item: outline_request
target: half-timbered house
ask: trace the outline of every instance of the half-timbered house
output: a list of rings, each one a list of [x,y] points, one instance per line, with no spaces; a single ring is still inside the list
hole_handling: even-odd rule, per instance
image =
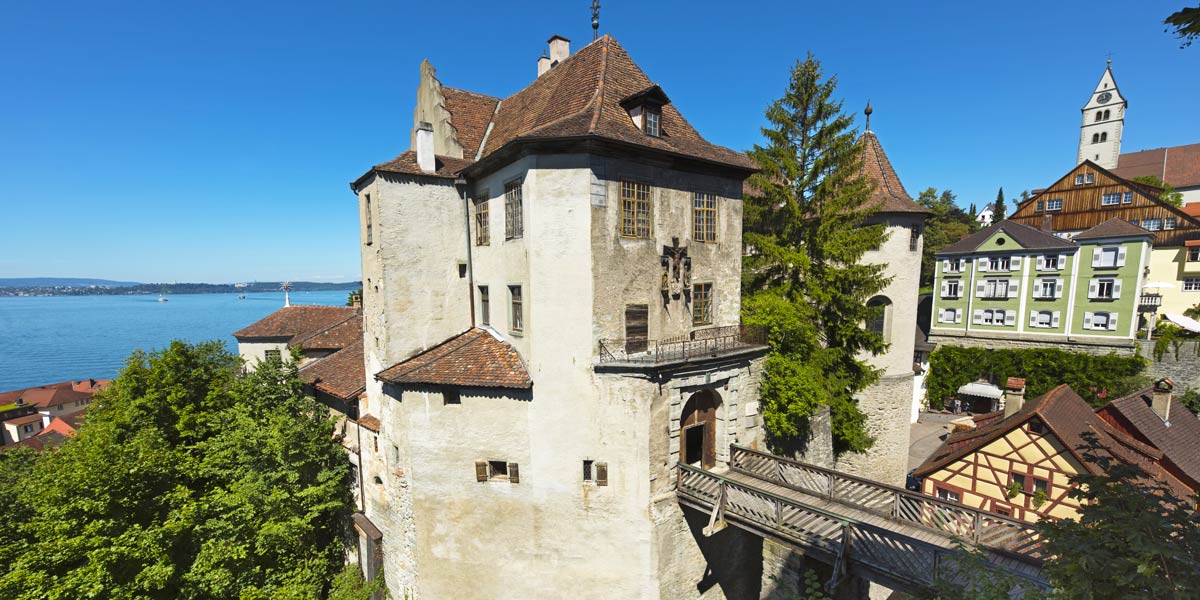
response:
[[[913,472],[922,480],[922,491],[928,495],[1032,522],[1045,518],[1077,518],[1080,504],[1068,494],[1073,486],[1070,478],[1081,473],[1103,473],[1099,464],[1084,459],[1087,453],[1125,463],[1136,464],[1157,480],[1169,486],[1178,497],[1185,499],[1193,491],[1162,467],[1163,452],[1112,426],[1100,417],[1073,389],[1064,384],[1028,402],[1024,402],[1024,381],[1014,378],[1009,381],[1005,410],[977,416],[974,430],[952,433],[935,453]]]

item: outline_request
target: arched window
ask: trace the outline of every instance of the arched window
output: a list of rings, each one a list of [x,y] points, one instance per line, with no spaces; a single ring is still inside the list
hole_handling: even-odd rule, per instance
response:
[[[1100,139],[1100,135],[1098,134],[1093,134],[1092,141],[1092,143],[1099,143]]]
[[[872,319],[867,322],[867,328],[883,337],[885,342],[890,341],[888,333],[889,325],[891,318],[891,302],[886,296],[877,296],[867,301],[867,306],[873,308],[878,308],[878,312]]]
[[[1110,110],[1105,109],[1103,112],[1103,119],[1107,121],[1110,117]]]
[[[1103,118],[1103,111],[1097,111],[1095,115],[1095,121],[1098,122],[1102,120]]]
[[[1100,142],[1105,142],[1107,139],[1107,132],[1102,132],[1100,135]]]

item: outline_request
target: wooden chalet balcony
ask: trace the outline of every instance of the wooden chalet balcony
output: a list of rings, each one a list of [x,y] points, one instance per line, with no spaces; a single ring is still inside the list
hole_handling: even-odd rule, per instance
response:
[[[656,340],[644,339],[600,339],[599,344],[599,363],[605,364],[628,363],[646,365],[652,365],[677,362],[691,362],[732,355],[766,348],[766,333],[763,329],[740,325],[697,330],[685,335]]]

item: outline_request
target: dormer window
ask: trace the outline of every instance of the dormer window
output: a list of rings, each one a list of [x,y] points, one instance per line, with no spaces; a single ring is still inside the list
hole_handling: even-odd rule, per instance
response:
[[[622,99],[620,104],[628,113],[634,125],[648,136],[663,137],[662,108],[671,102],[659,86],[654,85],[646,89]]]

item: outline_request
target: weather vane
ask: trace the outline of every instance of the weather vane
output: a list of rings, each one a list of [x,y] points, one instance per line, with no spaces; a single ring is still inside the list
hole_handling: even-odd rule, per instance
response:
[[[593,40],[598,39],[599,17],[599,11],[601,7],[599,0],[593,0],[591,6],[592,16]]]
[[[1112,57],[1116,54],[1110,51],[1106,53],[1107,59],[1107,65],[1111,65],[1112,61]]]

